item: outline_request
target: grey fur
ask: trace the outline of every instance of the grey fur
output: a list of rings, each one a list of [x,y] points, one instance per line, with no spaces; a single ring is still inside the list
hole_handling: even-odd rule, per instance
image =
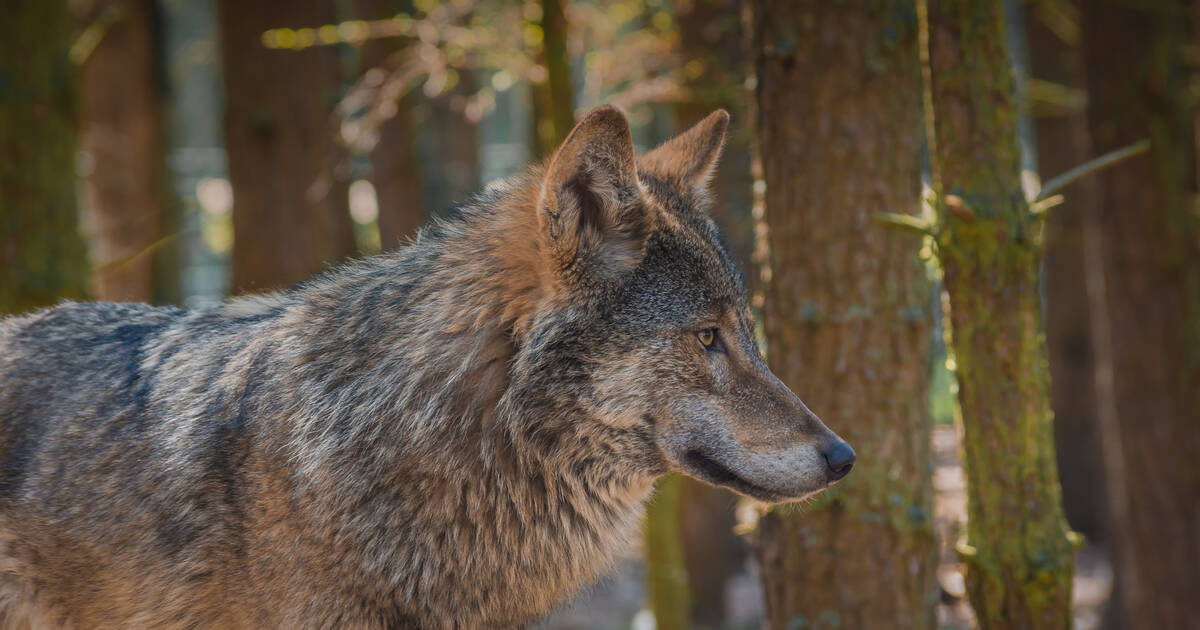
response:
[[[772,501],[802,497],[828,485],[821,452],[837,440],[765,367],[755,347],[741,280],[692,184],[706,173],[612,171],[633,156],[623,115],[605,107],[585,119],[553,163],[492,188],[398,251],[348,264],[291,289],[192,311],[132,304],[70,303],[0,322],[0,626],[88,628],[513,628],[527,625],[600,574],[637,533],[643,502],[657,476],[675,469]],[[725,353],[703,349],[694,333],[709,326],[720,327]],[[710,169],[716,158],[688,160]]]

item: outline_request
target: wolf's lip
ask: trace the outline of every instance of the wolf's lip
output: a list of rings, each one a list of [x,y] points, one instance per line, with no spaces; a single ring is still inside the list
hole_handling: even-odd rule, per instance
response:
[[[778,502],[790,498],[786,494],[751,483],[714,459],[697,450],[689,450],[684,457],[684,464],[699,477],[715,485],[727,487],[756,499],[768,502]]]

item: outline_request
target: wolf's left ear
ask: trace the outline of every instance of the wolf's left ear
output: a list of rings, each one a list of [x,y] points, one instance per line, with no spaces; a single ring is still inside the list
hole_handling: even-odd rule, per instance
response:
[[[641,171],[688,189],[702,189],[708,185],[714,171],[723,146],[730,118],[726,110],[717,110],[686,131],[640,157],[638,165]]]
[[[598,272],[607,275],[629,270],[640,260],[644,239],[649,230],[649,219],[641,199],[631,132],[624,114],[613,106],[602,106],[591,111],[575,127],[551,160],[543,181],[538,210],[538,221],[541,235],[556,264],[565,272],[577,277]]]

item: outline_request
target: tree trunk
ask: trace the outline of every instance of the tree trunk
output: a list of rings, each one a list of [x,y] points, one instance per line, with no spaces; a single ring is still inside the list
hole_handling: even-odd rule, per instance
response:
[[[99,43],[83,64],[82,146],[90,167],[84,186],[84,214],[93,265],[91,289],[94,298],[111,301],[151,302],[157,297],[155,281],[165,253],[167,213],[162,78],[154,38],[153,9],[151,0],[102,0],[90,6],[84,22],[109,22]]]
[[[66,3],[37,0],[17,0],[6,5],[4,19],[0,21],[0,64],[4,77],[0,82],[0,185],[0,313],[20,313],[67,298],[81,298],[85,295],[88,270],[85,245],[80,235],[75,195],[75,168],[77,105],[76,68],[67,55],[72,37],[72,16]]]
[[[395,101],[395,115],[381,126],[377,143],[371,152],[371,181],[375,190],[378,204],[378,223],[381,245],[385,250],[399,245],[407,239],[413,237],[424,220],[421,191],[421,175],[416,149],[416,134],[413,124],[413,95],[407,94]],[[362,46],[362,67],[364,71],[386,66],[389,58],[400,51],[400,46],[391,40],[377,39],[369,41]],[[390,0],[357,0],[357,9],[360,19],[386,19],[405,9],[407,4]]]
[[[251,2],[220,0],[218,4],[221,52],[226,100],[226,145],[229,175],[234,194],[234,237],[231,291],[238,292],[269,290],[297,282],[354,252],[354,237],[348,210],[348,178],[329,115],[339,93],[339,52],[334,47],[318,46],[299,51],[265,49],[259,37],[270,28],[316,27],[334,22],[333,4],[322,0],[266,0]]]
[[[959,548],[967,565],[967,591],[981,629],[1069,629],[1073,551],[1062,509],[1054,454],[1045,349],[1043,345],[1038,277],[1040,228],[1022,194],[1012,74],[1005,46],[1002,3],[958,0],[928,0],[928,28],[933,157],[937,206],[936,244],[948,298],[948,326],[959,389],[968,495],[967,539]]]
[[[1096,319],[1095,338],[1101,445],[1107,476],[1116,565],[1124,614],[1140,628],[1194,628],[1200,615],[1196,586],[1200,583],[1200,462],[1200,324],[1200,228],[1195,208],[1194,62],[1185,52],[1195,45],[1196,3],[1164,0],[1133,5],[1121,2],[1086,2],[1082,14],[1084,50],[1089,94],[1088,123],[1097,153],[1109,151],[1149,136],[1152,151],[1117,165],[1098,178],[1099,202],[1085,225],[1089,299]]]
[[[650,608],[655,613],[655,630],[687,630],[691,628],[689,580],[685,562],[683,540],[681,534],[679,517],[682,491],[687,479],[671,474],[659,481],[653,498],[648,506],[644,523],[645,557],[647,588]]]
[[[930,468],[930,426],[926,407],[927,361],[932,323],[927,275],[918,254],[922,238],[883,227],[872,219],[882,213],[916,214],[920,207],[920,70],[914,5],[901,1],[870,9],[826,3],[787,4],[759,0],[752,3],[758,131],[766,189],[765,217],[769,232],[771,280],[765,286],[764,321],[769,362],[774,372],[859,451],[855,472],[802,513],[776,507],[758,522],[757,543],[771,628],[933,628],[936,592]]]
[[[533,83],[534,135],[534,157],[549,157],[574,127],[574,93],[570,72],[570,60],[567,48],[567,26],[564,0],[541,0],[541,15],[540,24],[542,39],[539,55],[541,64],[546,70],[545,80]]]

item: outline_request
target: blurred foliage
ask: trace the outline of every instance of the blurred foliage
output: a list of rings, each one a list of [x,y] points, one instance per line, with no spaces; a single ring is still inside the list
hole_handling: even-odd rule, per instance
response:
[[[379,126],[395,114],[395,100],[417,88],[428,99],[447,94],[460,83],[460,74],[468,69],[488,78],[464,98],[450,101],[451,107],[474,123],[494,109],[497,94],[522,83],[541,85],[549,79],[547,68],[539,57],[544,38],[541,1],[458,0],[446,3],[414,1],[414,10],[385,20],[355,20],[300,29],[278,28],[263,32],[262,41],[267,48],[301,50],[314,46],[345,44],[359,46],[373,38],[399,38],[407,43],[381,67],[368,69],[349,90],[337,108],[343,141],[355,151],[366,152],[377,142]],[[680,102],[690,94],[681,86],[704,71],[705,62],[681,60],[677,25],[661,0],[626,0],[606,3],[567,3],[564,8],[568,25],[566,54],[574,61],[571,73],[584,79],[576,88],[582,110],[606,102],[632,111],[645,104]],[[633,111],[635,119],[646,114]]]

